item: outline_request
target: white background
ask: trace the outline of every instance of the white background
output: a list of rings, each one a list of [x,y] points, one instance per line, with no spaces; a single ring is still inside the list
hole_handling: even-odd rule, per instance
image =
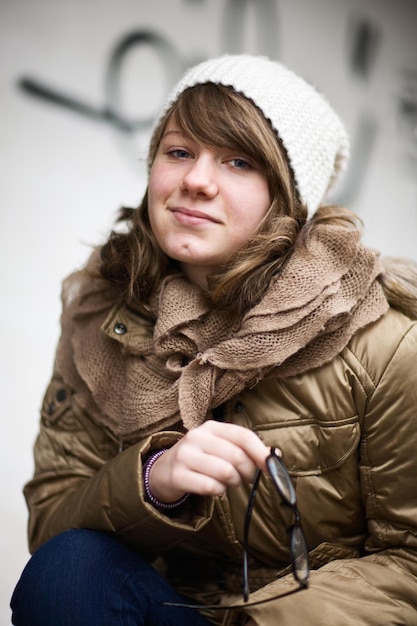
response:
[[[119,77],[119,94],[125,117],[148,120],[156,112],[177,72],[196,61],[226,52],[249,52],[272,55],[319,86],[345,121],[353,143],[352,165],[335,198],[348,202],[365,220],[367,241],[384,254],[417,257],[417,138],[416,134],[417,4],[414,0],[261,0],[251,2],[215,0],[0,0],[0,248],[1,262],[0,385],[2,409],[0,447],[0,624],[10,624],[9,598],[28,556],[26,541],[27,512],[21,489],[33,471],[32,448],[38,427],[39,406],[50,375],[59,328],[61,279],[86,259],[90,245],[101,241],[107,236],[119,205],[137,205],[146,186],[146,169],[141,158],[146,132],[121,133],[108,123],[97,121],[24,93],[18,82],[28,77],[101,110],[106,105],[106,78],[111,52],[127,33],[149,30],[164,38],[173,49],[168,75],[155,47],[139,46],[125,57]],[[366,24],[371,34],[367,71],[354,71],[351,59],[357,45],[358,24]],[[276,10],[276,17],[267,16],[268,6]]]

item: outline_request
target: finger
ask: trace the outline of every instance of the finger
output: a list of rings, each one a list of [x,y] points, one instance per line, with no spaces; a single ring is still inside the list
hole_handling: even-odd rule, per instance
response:
[[[190,431],[186,436],[194,436],[197,432],[206,434],[210,433],[228,441],[234,444],[239,448],[244,451],[247,456],[254,462],[257,467],[266,470],[265,460],[268,455],[270,450],[261,440],[256,433],[249,429],[239,425],[208,420],[201,426]]]
[[[183,491],[204,496],[215,496],[223,494],[227,488],[227,484],[206,473],[189,470],[184,470],[184,468],[175,468],[174,472],[176,473],[175,483],[183,486]]]
[[[205,434],[204,438],[200,443],[201,447],[195,444],[196,437],[190,436],[188,440],[185,440],[182,447],[178,451],[178,462],[186,465],[191,469],[198,472],[205,473],[214,477],[221,482],[228,485],[236,485],[240,483],[242,478],[251,481],[256,471],[256,465],[243,449],[229,440],[209,432]]]
[[[253,479],[256,471],[256,465],[246,454],[242,449],[227,441],[217,437],[213,438],[209,437],[205,444],[205,450],[203,451],[189,444],[185,444],[178,452],[178,468],[185,467],[189,470],[210,476],[224,485],[235,486],[241,483],[242,479],[249,481]]]

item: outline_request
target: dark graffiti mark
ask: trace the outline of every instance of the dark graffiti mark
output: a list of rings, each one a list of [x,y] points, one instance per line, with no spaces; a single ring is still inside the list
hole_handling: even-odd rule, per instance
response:
[[[98,108],[53,88],[31,77],[22,77],[18,83],[19,87],[28,94],[45,100],[96,121],[108,123],[120,131],[127,133],[149,128],[153,117],[133,120],[126,117],[122,109],[120,82],[122,66],[128,55],[134,47],[147,45],[153,49],[160,60],[166,76],[167,90],[179,77],[183,68],[183,64],[174,46],[158,33],[151,31],[136,31],[123,36],[110,54],[105,83],[106,105],[102,108]]]
[[[350,57],[349,62],[351,71],[356,75],[365,79],[369,79],[377,54],[381,37],[380,31],[374,23],[368,19],[359,18],[351,20],[350,45]]]
[[[74,98],[55,89],[31,77],[24,77],[19,80],[18,84],[21,89],[28,94],[62,107],[96,121],[105,122],[115,126],[119,130],[125,132],[130,132],[134,129],[132,123],[127,120],[120,117],[113,111],[107,108],[99,109],[87,103]]]
[[[231,54],[243,52],[246,46],[244,22],[250,19],[254,27],[257,50],[259,54],[263,54],[274,59],[279,57],[279,32],[278,3],[274,0],[228,0],[225,5],[224,18],[222,24],[222,31],[223,51]]]
[[[165,75],[165,93],[175,84],[182,74],[185,64],[175,47],[164,37],[154,32],[146,31],[137,31],[124,36],[115,48],[110,56],[106,79],[106,99],[110,110],[115,113],[117,119],[126,119],[123,109],[121,83],[122,67],[126,60],[129,53],[136,47],[147,46],[151,48],[159,59]],[[135,131],[150,128],[153,120],[153,116],[129,121],[130,128]]]
[[[400,74],[400,79],[397,110],[398,108],[398,127],[404,145],[403,158],[403,163],[405,171],[415,180],[417,171],[417,67],[405,67]]]

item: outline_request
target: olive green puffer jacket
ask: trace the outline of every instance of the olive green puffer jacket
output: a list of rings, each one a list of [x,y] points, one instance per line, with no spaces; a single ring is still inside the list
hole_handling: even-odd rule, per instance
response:
[[[378,321],[357,333],[340,355],[330,363],[305,374],[287,379],[266,379],[226,403],[221,419],[252,428],[267,445],[279,447],[296,487],[297,501],[310,554],[311,582],[307,590],[243,610],[209,614],[212,623],[243,624],[249,614],[259,626],[358,626],[417,625],[417,324],[392,309]],[[66,381],[55,371],[43,403],[40,434],[35,446],[35,475],[24,489],[30,511],[29,538],[32,551],[54,535],[71,527],[87,527],[113,532],[153,561],[177,588],[196,601],[212,602],[222,597],[226,601],[240,597],[243,523],[250,485],[243,485],[218,498],[191,497],[185,506],[171,514],[161,513],[144,500],[142,481],[142,463],[152,450],[172,445],[183,434],[171,431],[157,433],[140,440],[120,441],[79,407]],[[291,570],[288,543],[288,517],[268,477],[263,477],[255,504],[250,535],[250,565],[251,601],[275,595],[295,586]],[[123,336],[124,347],[129,351],[129,339]]]

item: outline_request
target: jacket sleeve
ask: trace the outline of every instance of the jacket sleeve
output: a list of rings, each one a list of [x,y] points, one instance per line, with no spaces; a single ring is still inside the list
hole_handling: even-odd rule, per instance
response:
[[[31,552],[51,537],[70,528],[89,528],[115,533],[141,551],[143,555],[151,558],[172,547],[191,533],[195,532],[211,518],[213,505],[212,499],[192,496],[191,501],[169,515],[161,513],[144,500],[142,476],[142,459],[146,458],[151,450],[173,445],[182,436],[175,432],[161,432],[137,443],[120,452],[119,443],[102,428],[98,426],[73,402],[71,391],[58,375],[54,375],[45,395],[42,409],[40,430],[34,447],[35,469],[33,478],[25,485],[24,492],[29,509],[29,547]]]
[[[378,626],[382,624],[417,625],[417,341],[417,324],[407,331],[379,374],[380,362],[384,360],[382,340],[380,344],[380,358],[374,364],[365,346],[359,357],[369,375],[364,392],[368,398],[363,419],[362,442],[359,457],[359,467],[364,513],[367,519],[368,533],[364,554],[361,558],[335,560],[311,572],[311,587],[296,594],[246,609],[259,626],[296,626],[300,624],[342,626]],[[252,594],[251,602],[285,592],[296,585],[291,574]],[[233,615],[224,623],[233,624],[235,619]]]

